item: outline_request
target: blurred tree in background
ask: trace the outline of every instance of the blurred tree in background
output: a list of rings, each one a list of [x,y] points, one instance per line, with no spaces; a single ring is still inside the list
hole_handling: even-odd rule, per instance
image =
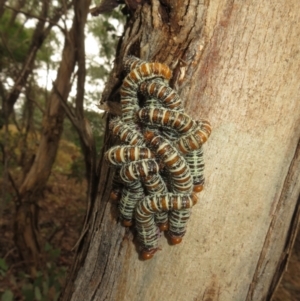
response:
[[[0,240],[0,294],[3,300],[56,300],[65,274],[65,266],[70,265],[69,258],[64,262],[64,256],[69,256],[78,236],[84,216],[86,203],[86,191],[92,187],[90,182],[91,174],[96,174],[96,154],[101,149],[104,123],[101,115],[92,109],[92,105],[98,104],[103,86],[107,76],[110,71],[115,53],[116,41],[124,20],[123,14],[117,9],[111,16],[102,15],[98,18],[87,21],[90,2],[85,0],[75,1],[62,0],[56,1],[18,1],[0,1],[0,97],[1,101],[0,114],[0,225],[3,236]],[[97,42],[91,52],[86,53],[85,40],[87,36]],[[75,228],[76,232],[65,245],[63,239],[65,232]]]

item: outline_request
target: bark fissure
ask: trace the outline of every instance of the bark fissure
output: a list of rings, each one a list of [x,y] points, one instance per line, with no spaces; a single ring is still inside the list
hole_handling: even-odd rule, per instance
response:
[[[108,277],[106,271],[107,273],[107,268],[109,263],[109,259],[107,255],[107,257],[105,257],[105,262],[103,262],[103,255],[100,253],[98,253],[98,259],[102,261],[101,266],[103,266],[103,268],[101,270],[97,271],[97,274],[100,274],[100,277],[97,277],[97,282],[94,286],[94,293],[92,294],[92,298],[93,300],[96,294],[99,290],[99,289],[103,283],[105,279],[104,276],[105,274],[105,277]],[[108,254],[109,254],[110,248],[109,249],[105,249],[105,251],[107,251],[105,255]],[[92,277],[94,278],[93,275]],[[109,274],[109,271],[108,272]]]
[[[300,194],[296,205],[296,206],[288,232],[286,239],[286,241],[281,257],[278,262],[268,293],[266,299],[267,301],[271,300],[278,287],[286,269],[288,265],[291,255],[295,240],[296,240],[297,234],[299,230],[300,220]],[[300,149],[298,146],[298,150]]]
[[[249,289],[247,296],[247,301],[254,300],[253,295],[255,288],[260,276],[263,275],[265,269],[268,264],[268,260],[266,260],[267,250],[269,249],[271,242],[271,238],[274,233],[275,225],[280,216],[278,216],[278,213],[286,201],[287,195],[292,188],[291,185],[292,179],[296,177],[297,178],[299,177],[300,161],[300,140],[297,146],[286,176],[284,182],[276,207],[274,211],[272,220],[271,220],[261,252]],[[272,289],[276,287],[291,254],[290,253],[291,247],[293,246],[294,240],[296,236],[297,228],[299,221],[299,208],[300,207],[296,206],[293,216],[297,216],[297,220],[291,222],[291,226],[286,238],[286,243],[283,249],[282,253],[284,257],[282,262],[277,263],[280,267],[280,268],[275,275],[276,280],[272,279],[274,283]],[[268,294],[270,298],[274,292],[274,291],[269,290]],[[288,243],[289,248],[285,249]]]

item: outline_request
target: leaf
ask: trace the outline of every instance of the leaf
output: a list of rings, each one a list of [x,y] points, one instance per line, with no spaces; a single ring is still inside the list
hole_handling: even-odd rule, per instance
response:
[[[34,293],[32,284],[25,284],[24,286],[23,284],[22,291],[23,295],[25,299],[25,301],[30,301],[34,300]]]
[[[5,260],[6,259],[0,258],[0,269],[4,271],[7,271],[8,269],[8,267],[5,261]]]
[[[44,296],[45,295],[47,295],[49,290],[49,284],[48,280],[46,280],[42,282],[42,287]]]
[[[61,250],[58,248],[56,249],[51,250],[50,254],[52,259],[53,260],[57,259],[60,255],[61,254]]]
[[[42,296],[40,288],[36,286],[34,289],[34,293],[36,300],[42,300]]]
[[[26,56],[27,51],[29,46],[30,35],[32,30],[25,28],[22,23],[17,20],[12,24],[10,24],[11,12],[6,11],[0,19],[0,32],[3,33],[1,38],[3,43],[0,44],[0,60],[4,65],[4,57],[11,59],[17,62],[23,62]]]
[[[47,241],[45,244],[44,250],[47,252],[48,252],[53,249],[51,245],[51,243],[50,245]]]
[[[12,291],[11,290],[7,290],[2,294],[1,301],[13,301],[14,296]]]

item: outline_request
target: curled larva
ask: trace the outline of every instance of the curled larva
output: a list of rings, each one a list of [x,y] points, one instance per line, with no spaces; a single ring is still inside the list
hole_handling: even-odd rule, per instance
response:
[[[121,98],[122,116],[122,120],[129,123],[134,123],[135,113],[138,109],[137,89],[141,82],[154,78],[161,77],[168,81],[171,77],[172,74],[170,69],[166,65],[158,63],[142,63],[136,68],[131,71],[125,78],[122,85],[120,92]]]
[[[127,91],[129,88],[131,93],[133,91],[137,92],[139,84],[143,81],[148,80],[154,78],[162,78],[166,80],[167,81],[169,81],[172,75],[172,73],[168,66],[165,65],[160,63],[154,63],[156,62],[152,63],[143,63],[141,64],[136,68],[130,71],[130,73],[125,77],[121,90],[121,97],[122,95],[122,91]]]
[[[160,212],[179,211],[183,209],[191,208],[197,201],[197,198],[193,194],[189,195],[185,194],[184,195],[180,195],[172,193],[163,194],[145,197],[144,199],[137,204],[135,215],[136,225],[139,240],[143,247],[142,254],[143,259],[150,259],[153,255],[157,249],[157,241],[158,235],[157,228],[155,222],[155,214]],[[180,223],[179,231],[182,231],[182,226]],[[175,231],[178,230],[175,226]],[[174,224],[172,228],[174,231]]]

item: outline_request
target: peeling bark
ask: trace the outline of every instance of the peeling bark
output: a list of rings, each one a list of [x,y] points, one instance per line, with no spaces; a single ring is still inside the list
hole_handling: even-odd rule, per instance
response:
[[[210,120],[213,126],[213,132],[205,148],[206,172],[206,188],[200,195],[199,203],[194,207],[186,235],[180,246],[170,246],[161,238],[161,250],[149,261],[144,262],[139,260],[132,232],[118,224],[116,206],[108,202],[112,173],[102,157],[97,197],[91,201],[87,222],[65,290],[61,300],[162,300],[229,300],[270,300],[278,279],[286,260],[291,244],[287,243],[290,233],[294,233],[298,218],[297,202],[300,189],[300,176],[298,143],[300,135],[300,110],[299,97],[300,55],[298,39],[300,32],[299,1],[295,0],[288,2],[277,0],[270,3],[255,0],[250,3],[225,0],[213,1],[154,1],[139,7],[127,24],[112,73],[103,95],[102,101],[118,101],[118,90],[121,84],[121,63],[124,55],[133,54],[146,60],[155,60],[169,65],[173,70],[172,86],[179,91],[187,111],[195,119],[201,117]],[[106,133],[104,152],[112,143],[111,137]]]

